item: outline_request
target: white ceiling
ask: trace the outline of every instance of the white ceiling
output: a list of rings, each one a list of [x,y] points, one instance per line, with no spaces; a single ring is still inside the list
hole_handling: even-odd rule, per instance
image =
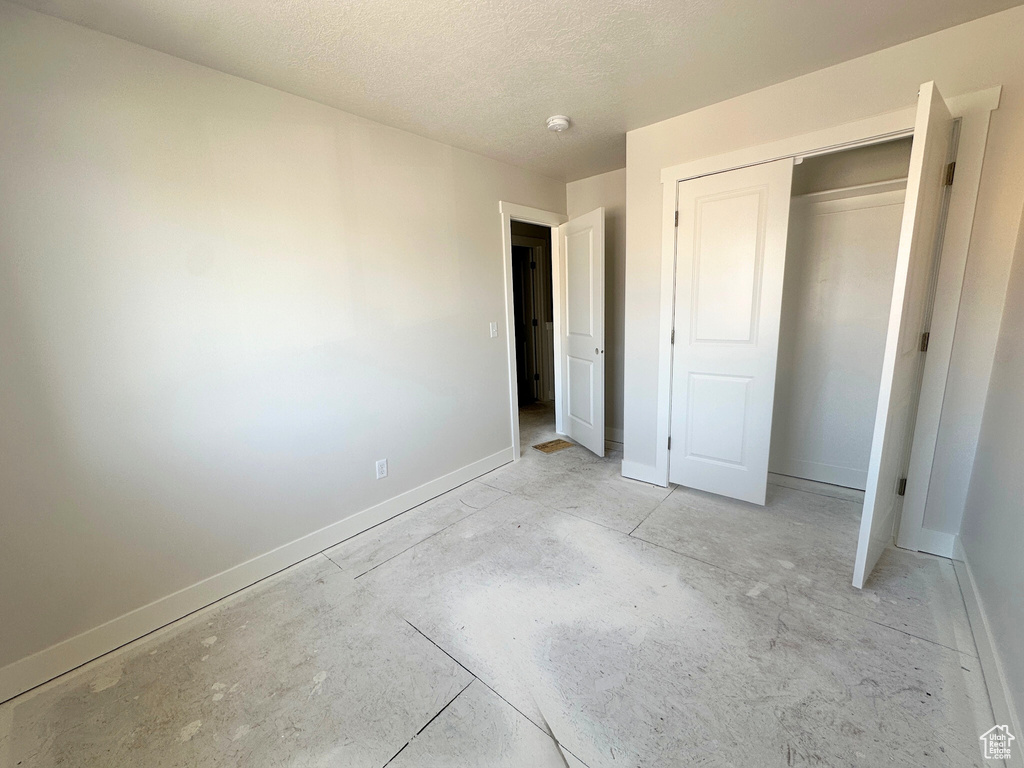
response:
[[[458,0],[20,0],[24,5],[183,58],[566,181],[625,166],[625,131],[1019,4],[1017,0]],[[545,130],[546,117],[560,113],[573,117],[573,128],[560,136]]]

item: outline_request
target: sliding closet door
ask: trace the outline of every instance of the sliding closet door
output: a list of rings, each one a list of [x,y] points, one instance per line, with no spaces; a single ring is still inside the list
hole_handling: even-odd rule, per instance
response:
[[[932,82],[921,85],[914,135],[879,393],[853,583],[855,587],[862,587],[885,547],[892,542],[894,525],[902,500],[900,482],[909,459],[919,394],[923,359],[921,336],[927,326],[933,273],[938,253],[938,234],[943,208],[944,187],[953,120],[944,101]]]
[[[760,504],[765,502],[776,370],[776,364],[793,167],[790,158],[682,182],[678,186],[678,202],[670,466],[670,482]]]

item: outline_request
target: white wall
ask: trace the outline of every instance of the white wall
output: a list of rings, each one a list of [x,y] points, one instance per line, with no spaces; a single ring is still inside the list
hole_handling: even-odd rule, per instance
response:
[[[795,166],[792,190],[794,196],[903,178],[908,174],[912,142],[910,137],[809,158]]]
[[[569,183],[566,187],[567,214],[571,218],[582,215],[599,207],[605,207],[606,299],[606,334],[605,345],[606,367],[606,439],[622,443],[623,409],[624,338],[626,252],[626,169],[620,169]]]
[[[1001,674],[1003,691],[1016,715],[1016,724],[1010,724],[1018,740],[1015,746],[1022,744],[1021,717],[1024,712],[1024,657],[1022,641],[1024,626],[1024,458],[1024,281],[1024,232],[1023,228],[1018,242],[1006,298],[1006,302],[963,523],[961,542],[988,625],[989,635],[1001,670],[985,669],[990,690],[995,683],[991,676]]]
[[[499,199],[564,212],[564,184],[0,2],[0,565],[0,668],[471,463],[511,450],[506,341],[489,338],[488,323],[505,318]],[[391,476],[376,482],[373,461],[387,456]]]
[[[952,96],[999,84],[1004,86],[1001,108],[993,113],[944,404],[933,474],[943,488],[929,495],[924,526],[953,533],[958,530],[980,423],[1024,188],[1024,45],[1024,8],[1019,7],[627,133],[627,248],[624,404],[625,460],[652,470],[655,465],[658,343],[669,331],[659,327],[662,187],[659,174],[664,167],[796,135],[911,106],[921,83],[934,79],[945,96]]]

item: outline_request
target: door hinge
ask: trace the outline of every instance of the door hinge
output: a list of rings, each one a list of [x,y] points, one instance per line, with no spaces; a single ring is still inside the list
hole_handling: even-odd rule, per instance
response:
[[[534,379],[535,381],[539,381],[540,379],[541,378],[539,373],[535,373],[534,375]]]
[[[531,261],[530,266],[531,269],[536,269],[536,263],[535,261]]]
[[[675,213],[675,226],[678,227],[679,221],[679,214],[678,209]]]
[[[671,450],[671,436],[668,437],[667,446],[668,450]]]
[[[920,352],[926,352],[928,349],[930,337],[930,332],[924,332],[921,337],[920,348]]]
[[[675,338],[675,330],[673,329],[672,328],[670,340],[670,344],[674,344]]]
[[[901,497],[905,495],[906,488],[907,482],[907,478],[901,478],[898,483],[897,491],[897,495],[901,496]]]
[[[951,186],[953,183],[955,172],[956,163],[957,162],[953,161],[947,164],[944,186]]]
[[[535,318],[533,318],[532,321],[532,325],[535,327],[539,326],[538,325],[538,320]]]

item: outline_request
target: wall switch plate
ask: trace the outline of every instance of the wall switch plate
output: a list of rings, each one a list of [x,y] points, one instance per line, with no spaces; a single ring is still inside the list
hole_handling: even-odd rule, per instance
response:
[[[498,326],[496,322],[491,322],[489,327],[490,329],[490,338],[497,338],[498,334]]]
[[[376,462],[376,479],[382,479],[388,476],[388,472],[387,459],[383,459]]]

